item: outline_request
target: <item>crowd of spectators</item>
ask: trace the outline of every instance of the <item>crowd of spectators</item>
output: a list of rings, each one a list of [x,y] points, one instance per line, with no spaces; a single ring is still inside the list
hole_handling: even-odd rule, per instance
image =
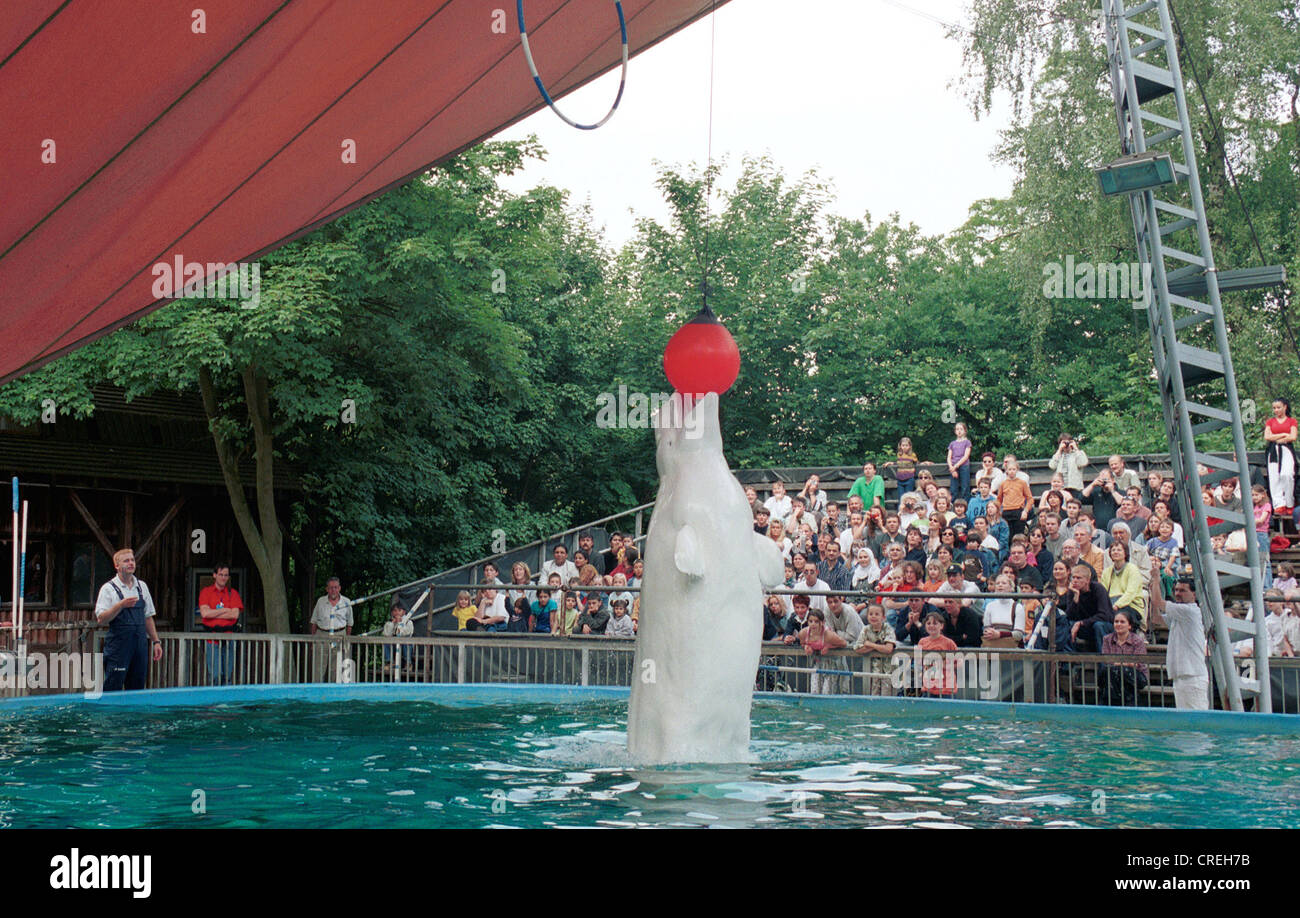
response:
[[[894,649],[1029,648],[1112,654],[1143,654],[1161,621],[1149,606],[1152,585],[1163,600],[1173,600],[1176,581],[1191,572],[1175,480],[1155,470],[1141,477],[1118,454],[1094,465],[1073,436],[1063,433],[1049,462],[1051,482],[1036,488],[1013,455],[977,454],[963,425],[958,424],[943,464],[922,462],[906,437],[886,462],[867,462],[843,501],[829,497],[813,474],[797,493],[775,480],[764,499],[753,486],[746,489],[757,532],[771,539],[785,561],[785,592],[767,596],[762,611],[764,641],[800,647],[816,657],[841,648],[868,655],[866,692],[893,694],[883,668]],[[639,591],[621,594],[609,588],[639,585],[644,565],[631,538],[615,532],[609,550],[596,554],[591,533],[584,533],[571,561],[562,543],[538,574],[516,562],[505,584],[493,564],[486,565],[477,595],[462,592],[454,612],[460,629],[634,637],[639,623]],[[1293,656],[1300,648],[1300,593],[1293,568],[1283,562],[1275,575],[1267,560],[1278,488],[1273,480],[1249,489],[1255,533],[1269,591],[1270,655]],[[1205,487],[1201,496],[1211,527],[1221,522],[1216,509],[1249,521],[1239,480],[1228,478]],[[1146,667],[1136,663],[1107,667],[1110,693],[1129,704],[1147,681]],[[1215,554],[1243,553],[1253,533],[1243,526],[1214,536]],[[1293,474],[1288,441],[1272,450],[1274,464]],[[1249,640],[1235,645],[1238,655],[1250,654]],[[882,470],[892,471],[894,488],[888,490]],[[1277,423],[1278,438],[1296,426]],[[1290,523],[1292,505],[1278,505]]]
[[[887,506],[885,481],[874,462],[866,462],[844,505],[827,498],[814,475],[794,497],[774,483],[771,497],[761,502],[751,488],[756,531],[769,535],[786,560],[786,586],[793,590],[878,590],[874,597],[858,597],[852,604],[856,621],[837,632],[851,646],[873,607],[878,604],[897,644],[918,645],[925,639],[932,612],[942,621],[942,635],[959,647],[1047,647],[1049,627],[1055,631],[1058,650],[1098,652],[1115,629],[1115,616],[1123,612],[1126,647],[1152,633],[1146,599],[1152,576],[1159,576],[1162,595],[1169,600],[1177,577],[1190,571],[1174,480],[1153,471],[1144,480],[1116,454],[1092,475],[1089,459],[1072,435],[1063,434],[1048,464],[1053,475],[1037,495],[1014,455],[981,454],[972,475],[968,471],[974,455],[963,425],[958,424],[947,454],[947,481],[941,484],[918,458],[906,437],[898,443],[897,456],[880,466],[895,469],[898,499]],[[783,617],[769,601],[765,611],[765,638],[798,644],[812,610],[827,613],[827,596],[782,596]],[[1266,586],[1274,581],[1268,558],[1271,509],[1267,488],[1256,484],[1251,497]],[[1242,512],[1241,488],[1234,477],[1203,489],[1210,525],[1220,523],[1213,509]],[[1216,554],[1244,551],[1248,532],[1243,528],[1214,537]],[[1056,606],[1057,622],[1038,622],[1040,609]],[[924,598],[900,596],[909,592],[956,594]],[[1053,593],[1057,602],[1045,604],[1033,596]],[[1028,596],[985,598],[989,592]]]
[[[640,609],[639,587],[644,573],[644,563],[631,535],[617,532],[610,535],[610,547],[598,553],[594,550],[594,536],[589,532],[581,533],[572,560],[564,543],[554,544],[551,557],[535,575],[527,563],[520,561],[511,566],[509,584],[502,581],[496,564],[485,563],[475,596],[462,590],[452,611],[459,630],[536,633],[558,636],[577,635],[600,635],[633,638],[637,631]]]

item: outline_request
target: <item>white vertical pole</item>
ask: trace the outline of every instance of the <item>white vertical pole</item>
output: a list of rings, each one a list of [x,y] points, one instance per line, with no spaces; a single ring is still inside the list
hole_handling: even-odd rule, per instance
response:
[[[20,509],[19,498],[19,479],[15,476],[12,481],[13,539],[12,552],[11,609],[11,625],[12,637],[15,649],[17,649],[18,632],[17,626],[19,586],[19,546],[20,526],[19,513]]]
[[[22,503],[21,538],[18,589],[16,596],[16,625],[18,640],[17,644],[20,694],[26,694],[27,676],[27,658],[26,654],[27,644],[23,627],[23,617],[25,602],[25,578],[28,512],[28,503],[25,499]]]

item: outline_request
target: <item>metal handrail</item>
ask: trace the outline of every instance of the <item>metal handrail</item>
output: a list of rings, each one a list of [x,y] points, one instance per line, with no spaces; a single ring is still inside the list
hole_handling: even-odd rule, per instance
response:
[[[424,637],[160,632],[165,649],[161,662],[150,665],[149,688],[215,685],[213,645],[227,645],[225,683],[239,685],[345,681],[377,682],[576,684],[580,685],[629,685],[637,640],[610,636],[442,631]],[[858,696],[880,693],[879,660],[900,665],[899,655],[933,660],[935,653],[969,676],[971,665],[984,672],[1010,674],[1009,681],[958,685],[965,697],[996,700],[986,691],[997,685],[997,699],[1018,701],[1080,704],[1111,702],[1099,665],[1145,664],[1151,676],[1138,701],[1143,706],[1170,706],[1166,656],[1157,649],[1142,655],[1055,652],[1026,649],[970,647],[946,652],[927,652],[899,642],[893,652],[863,654],[848,649],[825,652],[813,666],[804,647],[764,641],[756,663],[756,679],[775,678],[779,689],[803,694],[814,689],[813,676],[840,679],[832,691]],[[1293,700],[1300,692],[1300,658],[1274,658],[1274,672],[1282,681],[1284,697]],[[26,690],[17,687],[0,695],[23,694]],[[394,648],[386,660],[378,647]],[[1076,673],[1084,677],[1078,684],[1068,677]],[[901,688],[918,689],[913,680]],[[899,694],[896,683],[886,694]]]
[[[514,554],[548,544],[570,535],[603,525],[608,522],[653,508],[654,502],[649,502],[628,510],[570,528],[540,539],[510,548],[503,552],[493,554],[383,591],[368,595],[352,601],[353,607],[358,605],[399,592],[427,584],[439,577],[458,571],[471,570],[481,565],[492,562],[506,555]],[[439,588],[465,588],[458,585],[435,584]],[[645,535],[634,536],[634,544],[644,540]],[[484,584],[471,584],[476,589]]]

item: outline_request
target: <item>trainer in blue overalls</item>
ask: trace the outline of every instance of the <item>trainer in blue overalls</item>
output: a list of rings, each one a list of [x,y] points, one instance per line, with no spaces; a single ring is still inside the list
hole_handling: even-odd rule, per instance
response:
[[[104,691],[144,689],[150,659],[157,662],[162,656],[162,648],[154,623],[156,609],[146,584],[135,577],[136,562],[132,549],[122,549],[114,554],[113,559],[117,575],[100,589],[95,616],[100,624],[108,626],[108,635],[104,644]]]

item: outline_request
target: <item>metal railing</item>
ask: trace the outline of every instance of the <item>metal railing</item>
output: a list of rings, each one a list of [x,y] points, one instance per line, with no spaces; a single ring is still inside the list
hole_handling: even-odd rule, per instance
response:
[[[635,638],[449,632],[400,638],[336,635],[332,636],[163,633],[163,660],[150,666],[147,688],[338,682],[500,683],[629,687],[633,677]],[[1156,707],[1174,707],[1174,697],[1163,654],[1123,655],[1060,653],[1003,648],[969,648],[953,652],[926,652],[898,644],[893,654],[862,654],[842,649],[814,657],[798,646],[765,641],[756,672],[755,689],[805,694],[886,695],[933,695],[973,700]],[[1275,711],[1300,714],[1300,658],[1271,658]],[[1128,685],[1111,673],[1129,673],[1131,664],[1144,664],[1148,671],[1147,683]],[[1238,665],[1249,671],[1251,661],[1242,658]]]
[[[534,576],[538,575],[556,543],[565,543],[571,557],[577,546],[577,536],[591,529],[596,537],[593,551],[600,552],[609,547],[604,528],[608,524],[620,520],[630,519],[634,545],[643,545],[649,515],[653,508],[652,501],[597,520],[574,526],[549,536],[491,555],[382,591],[353,600],[354,607],[395,594],[431,587],[422,609],[412,609],[414,619],[437,623],[434,617],[455,607],[455,595],[447,595],[460,589],[462,583],[478,584],[477,572],[487,563],[495,563],[501,574],[501,579],[509,583],[511,566],[520,561],[528,564]]]
[[[448,623],[435,617],[454,607],[454,596],[448,599],[447,592],[457,588],[450,585],[462,582],[477,583],[476,571],[489,562],[497,565],[505,582],[510,580],[509,569],[517,561],[525,561],[536,576],[548,558],[548,551],[556,542],[563,542],[572,554],[576,546],[575,536],[589,529],[603,537],[606,524],[630,517],[633,521],[634,544],[642,546],[649,516],[655,503],[648,502],[624,511],[566,529],[552,535],[388,589],[353,600],[353,605],[358,606],[398,593],[433,586],[419,608],[412,609],[414,619],[436,625]],[[778,480],[794,487],[793,495],[811,473],[823,477],[822,486],[830,497],[842,501],[861,470],[860,465],[794,468],[732,469],[743,485],[756,487],[761,498],[769,494],[770,483]],[[1149,469],[1159,471],[1167,477],[1173,473],[1170,453],[1122,455],[1127,467],[1133,469],[1144,480]],[[1050,479],[1049,458],[1020,459],[1020,469],[1043,484]],[[898,482],[885,474],[885,492],[889,502],[897,500]],[[917,464],[918,473],[922,468],[943,474],[939,478],[948,478],[944,463],[926,462]],[[1110,453],[1090,457],[1089,467],[1102,468]],[[1249,453],[1253,465],[1263,465],[1263,452]],[[598,539],[594,551],[601,551],[608,547],[608,539]],[[1212,453],[1230,458],[1231,454]]]

